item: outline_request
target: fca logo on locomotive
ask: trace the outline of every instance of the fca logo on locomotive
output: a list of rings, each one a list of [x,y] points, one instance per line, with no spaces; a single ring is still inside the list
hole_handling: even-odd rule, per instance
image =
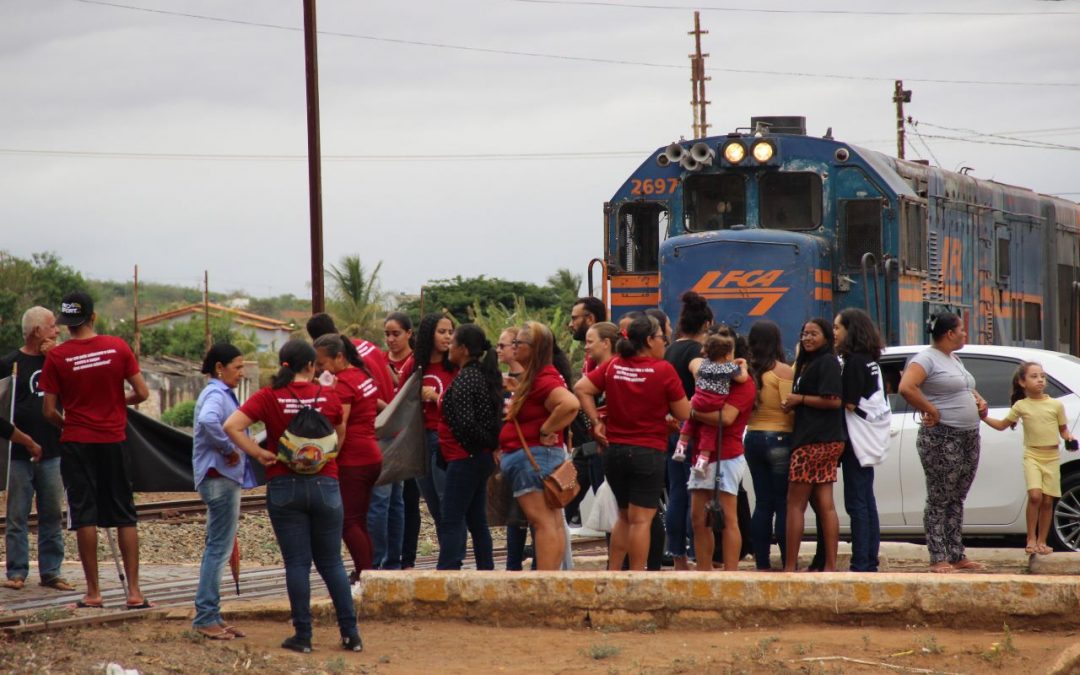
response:
[[[760,301],[749,312],[749,316],[762,316],[782,298],[789,288],[773,286],[783,274],[783,270],[775,269],[773,270],[728,270],[727,272],[716,270],[705,273],[691,289],[708,299],[756,299]]]

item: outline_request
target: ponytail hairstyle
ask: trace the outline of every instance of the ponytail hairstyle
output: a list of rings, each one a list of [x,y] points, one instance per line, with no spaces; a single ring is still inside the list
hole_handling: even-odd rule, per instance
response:
[[[679,336],[687,337],[699,334],[713,321],[714,315],[705,297],[694,291],[686,291],[680,298],[682,306],[677,323],[677,332]]]
[[[360,357],[355,346],[349,338],[343,335],[332,333],[320,336],[314,343],[314,348],[324,350],[329,357],[335,358],[339,355],[343,355],[349,364],[359,369],[371,379],[372,376],[366,365]]]
[[[201,369],[202,373],[216,378],[218,375],[216,372],[216,367],[219,362],[222,366],[226,366],[242,354],[239,349],[230,343],[226,342],[217,342],[206,353]]]
[[[1023,389],[1022,381],[1026,378],[1027,372],[1032,366],[1041,365],[1036,362],[1026,361],[1022,361],[1015,371],[1012,380],[1012,388],[1010,398],[1010,403],[1013,404],[1027,397],[1026,391]]]
[[[528,343],[530,347],[530,358],[528,364],[524,364],[524,370],[519,379],[508,414],[508,418],[516,418],[528,395],[536,379],[537,375],[542,369],[553,364],[553,351],[554,339],[550,329],[544,324],[534,321],[528,321],[518,330],[517,340]]]
[[[806,321],[803,325],[804,329],[806,325],[813,324],[820,328],[823,334],[825,343],[823,347],[813,352],[808,352],[804,349],[800,349],[794,368],[794,374],[797,379],[804,368],[812,361],[821,356],[828,354],[834,354],[833,348],[834,336],[832,323],[820,317],[816,317]]]
[[[387,315],[384,320],[384,327],[389,322],[394,321],[400,326],[403,331],[410,333],[409,340],[409,348],[415,350],[416,346],[416,336],[413,332],[413,322],[407,313],[396,311]]]
[[[431,357],[435,351],[435,333],[439,322],[445,319],[454,322],[447,314],[440,312],[426,314],[420,322],[419,326],[415,333],[416,343],[414,350],[414,359],[416,370],[423,374],[431,363]],[[455,368],[449,361],[448,352],[443,354],[443,366],[447,371],[451,371]]]
[[[289,339],[279,351],[279,360],[280,368],[271,381],[271,389],[279,389],[285,387],[294,380],[296,374],[303,372],[307,367],[314,364],[317,355],[314,347],[305,341],[297,339]]]
[[[946,333],[959,327],[961,322],[960,317],[955,314],[948,312],[944,312],[935,315],[931,315],[927,323],[927,330],[930,334],[933,341],[937,343]]]
[[[467,351],[471,363],[476,363],[484,378],[487,393],[491,404],[500,412],[504,403],[503,399],[504,385],[496,351],[480,327],[472,323],[467,323],[458,326],[454,333],[453,340]]]
[[[630,322],[616,346],[619,356],[625,359],[632,358],[648,347],[648,339],[662,328],[656,318],[648,315],[643,315]]]
[[[618,328],[615,324],[608,322],[599,322],[590,327],[590,330],[595,331],[598,339],[609,343],[613,357],[616,353],[616,345],[619,338],[619,333]]]
[[[872,361],[877,362],[880,358],[884,345],[877,327],[869,315],[864,310],[856,308],[848,308],[841,311],[838,315],[839,322],[846,331],[845,339],[837,348],[837,353],[842,356],[853,354],[859,354],[867,356]]]

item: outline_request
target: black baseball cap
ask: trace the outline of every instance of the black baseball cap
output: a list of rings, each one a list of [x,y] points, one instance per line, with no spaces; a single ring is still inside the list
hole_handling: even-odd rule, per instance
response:
[[[89,321],[94,312],[93,299],[85,292],[77,291],[63,295],[60,310],[57,317],[57,324],[72,327],[80,326]]]

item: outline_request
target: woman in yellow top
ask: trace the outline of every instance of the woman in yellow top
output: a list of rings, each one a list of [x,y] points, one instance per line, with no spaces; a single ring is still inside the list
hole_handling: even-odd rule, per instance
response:
[[[986,417],[982,418],[988,425],[1000,431],[1010,428],[1019,420],[1023,421],[1024,446],[1023,467],[1028,497],[1026,514],[1027,528],[1026,553],[1045,555],[1053,552],[1047,542],[1053,507],[1053,497],[1061,497],[1060,478],[1060,462],[1058,436],[1067,441],[1074,440],[1068,429],[1063,403],[1045,394],[1046,376],[1040,363],[1022,362],[1013,376],[1012,407],[1003,420]]]
[[[789,464],[791,451],[790,440],[795,414],[782,412],[780,402],[791,394],[793,383],[793,370],[785,361],[780,329],[776,323],[768,320],[759,320],[751,327],[748,338],[750,347],[749,370],[754,374],[758,391],[758,401],[749,421],[744,441],[745,453],[755,492],[755,506],[751,522],[751,531],[756,569],[770,571],[770,551],[774,533],[780,549],[782,561],[786,561],[786,539],[785,535]]]

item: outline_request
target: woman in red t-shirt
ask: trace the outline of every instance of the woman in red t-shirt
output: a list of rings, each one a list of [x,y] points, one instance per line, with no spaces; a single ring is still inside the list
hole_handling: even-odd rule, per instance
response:
[[[523,368],[510,403],[506,421],[501,430],[496,461],[510,482],[512,490],[534,531],[536,569],[541,570],[556,570],[560,568],[565,550],[565,523],[561,509],[551,509],[544,498],[543,479],[567,459],[563,432],[578,412],[579,404],[552,363],[554,339],[549,328],[541,323],[530,321],[521,328],[513,342],[514,358]],[[522,448],[522,436],[540,470],[536,472]]]
[[[379,392],[378,384],[371,376],[352,341],[338,334],[326,334],[317,339],[314,344],[317,355],[317,368],[334,375],[335,380],[333,388],[339,399],[346,428],[336,460],[342,497],[344,513],[342,537],[354,561],[354,571],[350,577],[351,582],[358,580],[361,570],[372,569],[372,542],[368,531],[367,518],[373,488],[381,472],[382,454],[375,437],[375,422]]]
[[[618,503],[619,517],[611,533],[608,570],[620,570],[625,557],[629,555],[629,570],[646,570],[651,527],[665,484],[666,455],[669,430],[666,417],[669,412],[676,420],[686,420],[690,409],[682,384],[672,365],[663,359],[666,346],[663,328],[656,318],[646,315],[632,320],[617,345],[618,355],[592,371],[576,383],[575,390],[592,425],[594,438],[607,447],[603,454],[605,475]],[[607,404],[607,419],[603,422],[598,415],[595,397],[604,392]]]
[[[400,386],[404,381],[399,377],[406,363],[413,354],[413,324],[411,318],[405,312],[392,312],[384,319],[384,335],[387,348],[385,352],[387,360],[395,380],[395,385]]]
[[[456,375],[456,367],[450,361],[448,355],[454,328],[452,320],[443,313],[431,313],[423,317],[417,330],[416,348],[411,360],[405,364],[399,378],[404,383],[415,369],[419,369],[421,376],[421,394],[427,447],[430,463],[430,471],[426,476],[416,479],[438,531],[441,520],[440,504],[445,485],[445,463],[439,451],[438,425],[441,418],[438,402]]]
[[[329,592],[335,608],[343,646],[350,651],[360,651],[362,646],[349,584],[340,553],[343,512],[336,461],[329,459],[317,474],[299,474],[277,460],[279,440],[301,408],[310,407],[320,412],[335,426],[339,445],[345,433],[341,405],[333,389],[314,383],[316,352],[310,344],[300,340],[289,340],[279,352],[280,368],[269,386],[258,391],[225,421],[224,430],[234,444],[266,467],[268,512],[285,565],[286,582],[295,634],[281,644],[285,648],[304,653],[311,652],[312,620],[310,606],[310,569],[313,561]],[[258,420],[266,426],[266,450],[243,432]]]
[[[415,567],[416,548],[421,522],[419,506],[420,492],[415,478],[374,487],[369,511],[369,530],[372,538],[373,554],[373,565],[380,569],[396,569]],[[384,319],[384,333],[387,349],[385,353],[394,379],[396,393],[404,382],[399,375],[412,357],[414,342],[412,321],[408,314],[401,312],[392,312]],[[406,541],[411,544],[403,548]]]

